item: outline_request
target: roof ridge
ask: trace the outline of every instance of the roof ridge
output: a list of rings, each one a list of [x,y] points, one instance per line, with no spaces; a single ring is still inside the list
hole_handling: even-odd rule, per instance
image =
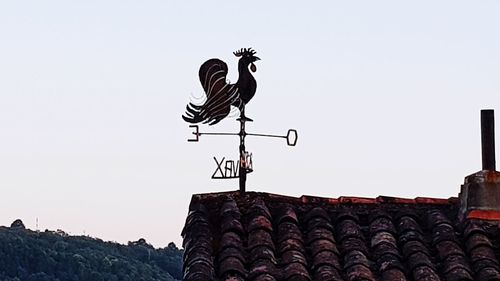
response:
[[[303,195],[299,197],[262,192],[247,192],[242,194],[238,191],[225,191],[223,192],[218,192],[194,194],[193,197],[194,200],[208,200],[212,198],[223,196],[242,199],[247,198],[262,198],[285,202],[296,203],[314,203],[312,204],[321,203],[330,205],[345,204],[407,204],[430,205],[439,205],[458,204],[458,198],[456,197],[443,198],[423,197],[408,198],[387,196],[383,196],[381,195],[374,198],[369,197],[347,196],[342,196],[335,198],[307,195]]]

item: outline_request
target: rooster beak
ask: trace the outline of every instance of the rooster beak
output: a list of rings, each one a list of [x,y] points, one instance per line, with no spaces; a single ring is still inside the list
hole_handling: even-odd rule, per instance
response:
[[[254,61],[262,60],[259,58],[259,57],[254,57]]]

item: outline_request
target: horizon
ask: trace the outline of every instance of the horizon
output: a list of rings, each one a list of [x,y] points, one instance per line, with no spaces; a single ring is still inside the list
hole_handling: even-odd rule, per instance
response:
[[[7,2],[0,4],[0,36],[4,39],[0,48],[0,135],[4,147],[0,151],[0,186],[5,190],[0,210],[0,226],[21,218],[27,228],[34,229],[37,221],[40,229],[61,229],[74,235],[84,233],[106,241],[117,241],[122,244],[142,238],[156,247],[166,247],[170,241],[182,246],[181,233],[192,194],[238,190],[238,180],[210,180],[216,165],[212,157],[238,158],[238,138],[215,138],[202,136],[199,143],[187,143],[192,131],[181,118],[188,101],[204,94],[198,78],[199,67],[208,59],[219,58],[228,64],[230,82],[238,79],[236,49],[252,47],[261,59],[256,64],[257,93],[246,108],[246,114],[255,121],[246,125],[249,132],[285,134],[288,129],[298,129],[298,146],[288,147],[282,139],[247,139],[246,149],[253,153],[254,172],[248,175],[247,190],[294,196],[307,195],[333,198],[341,196],[376,197],[380,195],[409,198],[422,197],[446,198],[457,196],[465,177],[481,169],[480,136],[480,109],[500,109],[500,38],[495,35],[499,21],[500,3],[493,1],[474,2],[456,1],[405,3],[394,1],[343,3],[320,2],[316,3],[289,2],[285,5],[260,1],[249,3],[221,2],[217,4],[152,0],[144,3],[118,1],[71,3],[58,0],[43,1]],[[211,127],[200,125],[200,131],[235,132],[240,126],[232,116]]]

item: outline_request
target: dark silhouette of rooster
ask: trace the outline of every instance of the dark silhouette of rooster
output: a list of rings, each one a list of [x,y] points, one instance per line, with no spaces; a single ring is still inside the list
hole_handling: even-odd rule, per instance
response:
[[[237,107],[241,111],[240,118],[250,121],[252,120],[247,118],[244,113],[245,105],[251,100],[255,93],[257,85],[255,80],[249,70],[249,65],[251,71],[255,73],[256,69],[254,62],[261,59],[255,56],[256,52],[250,48],[245,48],[233,53],[236,57],[240,57],[238,64],[238,68],[239,76],[238,81],[234,84],[227,83],[226,78],[228,70],[226,63],[218,59],[211,59],[202,64],[199,71],[199,77],[207,98],[203,104],[199,105],[189,103],[186,108],[186,113],[182,116],[185,121],[191,123],[197,123],[201,122],[213,125],[225,118],[230,112],[231,105]]]

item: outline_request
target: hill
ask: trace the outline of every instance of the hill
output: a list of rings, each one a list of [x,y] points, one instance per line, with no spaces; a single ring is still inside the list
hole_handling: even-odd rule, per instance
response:
[[[0,280],[11,281],[105,281],[134,281],[138,280],[145,281],[153,280],[166,281],[182,280],[182,250],[178,249],[174,243],[170,243],[167,247],[158,249],[154,248],[143,239],[125,245],[112,242],[105,242],[99,239],[83,236],[70,236],[62,231],[50,231],[38,232],[26,229],[20,220],[16,220],[10,227],[0,227]]]

